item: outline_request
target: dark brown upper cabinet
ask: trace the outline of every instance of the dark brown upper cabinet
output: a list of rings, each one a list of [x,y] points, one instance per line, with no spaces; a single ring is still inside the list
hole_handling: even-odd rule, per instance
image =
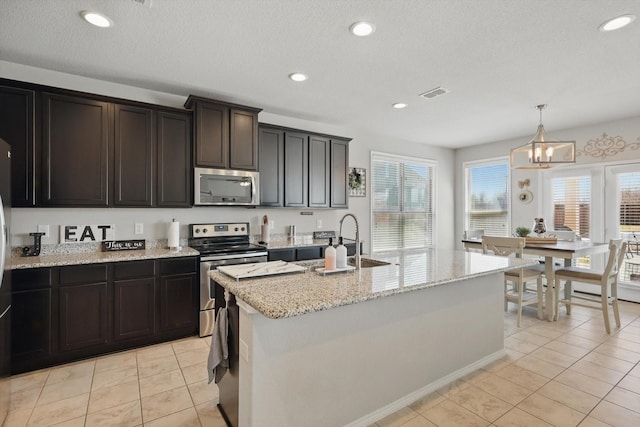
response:
[[[348,184],[349,162],[349,140],[331,139],[331,155],[330,168],[331,172],[330,187],[331,187],[330,194],[331,194],[330,207],[348,209]]]
[[[265,127],[259,127],[259,168],[261,185],[260,186],[260,204],[263,206],[282,207],[284,204],[284,131]]]
[[[42,204],[46,206],[67,206],[71,205],[108,206],[109,130],[109,103],[80,97],[43,93],[42,98],[43,117],[42,122],[43,129],[42,154],[43,167],[42,186]]]
[[[284,151],[284,205],[287,207],[308,207],[308,134],[291,132],[286,132],[284,139],[285,150]],[[261,181],[261,185],[268,185],[267,183]]]
[[[117,206],[134,206],[147,207],[153,204],[152,194],[153,186],[153,168],[155,133],[153,122],[153,109],[133,106],[114,104],[114,189],[113,204]]]
[[[314,135],[309,135],[309,172],[308,176],[309,180],[309,207],[327,208],[330,204],[330,177],[331,173],[330,166],[330,139]]]
[[[276,207],[348,208],[347,184],[348,180],[348,147],[350,139],[311,133],[295,129],[260,123],[259,132],[259,152],[261,205]]]
[[[11,169],[12,207],[25,207],[34,206],[36,202],[35,193],[35,139],[34,135],[35,131],[35,92],[31,90],[11,87],[0,85],[0,138],[6,141],[11,147],[12,164]]]
[[[258,170],[258,114],[261,109],[222,102],[190,95],[185,104],[185,108],[193,110],[194,114],[194,130],[195,148],[194,165],[200,167],[249,170]]]
[[[189,207],[193,204],[191,200],[192,188],[191,149],[191,114],[185,113],[158,112],[157,149],[157,206],[162,207]]]

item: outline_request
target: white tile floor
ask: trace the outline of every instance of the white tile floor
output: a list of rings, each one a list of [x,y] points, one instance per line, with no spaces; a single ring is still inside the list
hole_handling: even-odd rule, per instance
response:
[[[525,309],[522,328],[517,328],[513,310],[505,314],[505,344],[507,355],[502,359],[412,404],[374,424],[381,427],[470,426],[640,426],[640,304],[621,303],[622,328],[605,334],[601,312],[576,307],[570,317],[562,310],[559,322],[539,321],[533,309]],[[195,337],[19,375],[12,378],[11,410],[3,427],[26,426],[192,426],[223,427],[224,423],[215,406],[218,398],[217,386],[207,383],[206,363],[209,341]]]

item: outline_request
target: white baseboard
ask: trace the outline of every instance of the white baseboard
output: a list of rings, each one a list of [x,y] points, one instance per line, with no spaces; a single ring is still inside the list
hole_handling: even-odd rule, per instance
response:
[[[360,418],[346,425],[345,427],[366,427],[399,410],[445,386],[503,357],[507,353],[502,349],[450,374],[435,381],[383,407]]]

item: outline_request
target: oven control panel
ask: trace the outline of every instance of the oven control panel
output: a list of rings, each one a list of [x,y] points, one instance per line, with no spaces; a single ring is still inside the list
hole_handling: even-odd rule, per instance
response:
[[[213,223],[211,224],[190,224],[189,229],[190,233],[190,237],[196,238],[201,237],[222,237],[245,236],[249,236],[249,223]]]

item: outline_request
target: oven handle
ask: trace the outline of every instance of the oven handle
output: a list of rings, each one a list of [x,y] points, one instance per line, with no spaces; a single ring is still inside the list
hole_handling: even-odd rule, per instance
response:
[[[268,256],[268,252],[264,251],[265,252],[256,252],[240,254],[227,255],[205,256],[201,257],[201,261],[212,261],[232,259],[249,258],[255,257]]]

